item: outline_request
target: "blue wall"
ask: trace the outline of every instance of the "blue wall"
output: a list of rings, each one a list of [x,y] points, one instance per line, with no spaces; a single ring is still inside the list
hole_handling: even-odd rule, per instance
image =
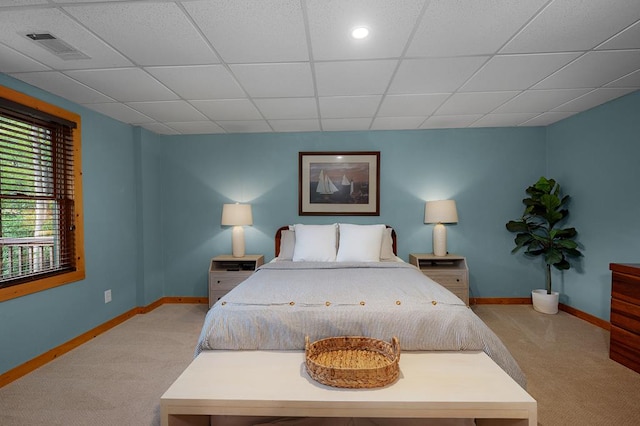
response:
[[[220,225],[222,204],[235,201],[250,202],[253,206],[254,225],[245,229],[247,253],[263,253],[268,261],[274,257],[273,237],[279,226],[294,223],[330,223],[336,221],[360,223],[384,223],[394,226],[398,234],[399,254],[406,261],[410,252],[431,252],[431,225],[423,224],[425,199],[456,198],[460,223],[448,226],[448,250],[468,256],[472,296],[526,296],[531,288],[540,286],[530,265],[511,256],[512,237],[503,227],[508,220],[521,214],[523,190],[543,172],[545,167],[545,130],[541,128],[501,128],[494,129],[326,133],[215,135],[170,137],[166,140],[163,170],[163,211],[165,282],[167,295],[205,296],[207,286],[206,275],[209,258],[219,254],[230,253],[231,229]],[[298,151],[371,150],[381,152],[381,204],[379,217],[336,217],[298,216]]]
[[[554,276],[556,290],[562,293],[561,301],[573,307],[604,319],[609,320],[611,281],[609,263],[640,263],[640,170],[640,90],[628,95],[550,126],[548,130],[548,172],[561,182],[566,192],[572,196],[570,208],[571,225],[576,227],[585,255],[576,272],[568,272]]]
[[[632,168],[640,150],[637,140],[640,97],[638,92],[546,128],[457,129],[413,131],[161,136],[116,121],[0,74],[0,83],[82,115],[86,280],[0,303],[0,372],[5,372],[137,306],[144,306],[164,296],[207,296],[207,267],[210,257],[231,251],[231,229],[219,225],[223,203],[239,201],[253,203],[254,225],[245,229],[248,253],[264,253],[268,261],[274,256],[273,235],[279,226],[295,222],[316,223],[343,221],[358,223],[387,223],[397,228],[400,256],[407,261],[409,252],[431,252],[431,225],[423,224],[424,200],[452,198],[458,202],[459,223],[448,227],[448,250],[468,256],[472,297],[524,297],[544,283],[541,267],[511,252],[513,236],[504,229],[505,222],[521,215],[524,189],[542,175],[556,177],[573,197],[571,224],[578,228],[586,257],[579,267],[555,278],[565,303],[607,320],[610,294],[608,262],[638,262],[638,228],[631,225],[639,215],[638,172]],[[381,151],[381,215],[377,217],[298,217],[298,151]],[[112,289],[113,302],[104,305],[104,290]]]
[[[0,74],[0,84],[82,115],[82,151],[86,276],[85,280],[0,303],[0,372],[4,372],[33,358],[137,306],[138,285],[140,281],[139,262],[140,231],[138,216],[140,207],[139,198],[142,188],[138,183],[138,175],[142,173],[146,177],[152,173],[155,181],[158,170],[153,168],[153,160],[150,155],[144,159],[142,172],[137,164],[141,153],[146,155],[157,136],[111,119]],[[113,302],[104,304],[104,292],[107,288],[112,290]],[[153,209],[153,191],[149,191],[148,199],[143,200]],[[149,298],[161,296],[161,290],[148,292]]]
[[[164,296],[163,230],[162,223],[162,197],[163,189],[161,185],[162,169],[162,146],[157,135],[145,131],[140,128],[136,128],[136,137],[134,142],[137,166],[136,171],[136,199],[137,221],[136,225],[137,245],[137,283],[136,306],[144,306]]]

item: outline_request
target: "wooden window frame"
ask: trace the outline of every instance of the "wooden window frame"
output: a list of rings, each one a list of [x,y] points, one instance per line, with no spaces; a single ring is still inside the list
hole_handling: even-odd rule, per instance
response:
[[[77,114],[0,85],[0,97],[43,112],[50,115],[75,123],[76,127],[73,133],[74,188],[75,242],[75,270],[61,273],[51,276],[39,278],[37,277],[32,280],[0,289],[0,302],[20,297],[85,279],[84,229],[82,191],[81,142],[81,117]]]

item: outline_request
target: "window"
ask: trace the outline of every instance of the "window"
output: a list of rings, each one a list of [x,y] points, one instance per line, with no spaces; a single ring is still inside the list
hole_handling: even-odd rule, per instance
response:
[[[80,167],[80,116],[0,86],[0,301],[21,296],[84,278],[83,240]]]

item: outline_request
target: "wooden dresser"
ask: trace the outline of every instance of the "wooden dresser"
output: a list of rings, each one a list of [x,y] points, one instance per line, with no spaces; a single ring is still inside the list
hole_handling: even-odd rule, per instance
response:
[[[623,264],[611,263],[610,268],[612,276],[611,311],[610,321],[611,325],[610,340],[610,358],[622,364],[635,371],[640,373],[640,263],[634,264]]]

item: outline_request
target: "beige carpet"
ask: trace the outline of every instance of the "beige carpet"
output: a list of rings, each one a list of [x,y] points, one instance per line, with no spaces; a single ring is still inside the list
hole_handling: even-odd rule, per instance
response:
[[[139,315],[24,377],[0,389],[0,426],[72,426],[159,425],[159,398],[192,359],[193,351],[206,311],[206,305],[165,305],[145,315]],[[633,426],[640,424],[640,375],[608,359],[608,332],[562,312],[552,316],[537,313],[529,306],[480,305],[473,308],[484,321],[500,336],[519,362],[528,377],[529,391],[538,402],[540,425]]]
[[[206,312],[206,305],[175,304],[162,306],[147,314],[136,316],[24,377],[0,389],[0,426],[109,426],[160,425],[159,408],[160,397],[192,360],[195,346]]]
[[[553,315],[539,314],[529,305],[477,305],[473,310],[498,334],[520,364],[528,379],[528,391],[538,402],[538,419],[540,425],[549,426],[561,425],[628,426],[640,425],[640,374],[633,371],[609,359],[609,332],[563,312]]]

